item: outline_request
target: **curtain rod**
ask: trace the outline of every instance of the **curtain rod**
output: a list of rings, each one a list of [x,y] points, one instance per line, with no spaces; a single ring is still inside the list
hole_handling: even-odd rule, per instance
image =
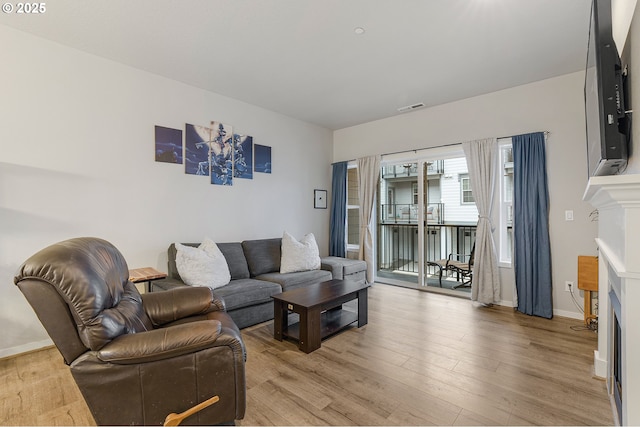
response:
[[[417,154],[418,151],[453,146],[461,145],[463,143],[448,143],[450,144],[445,144],[434,146],[422,148],[385,153],[380,155],[381,157],[386,156],[397,154],[408,153],[413,152]],[[495,139],[502,139],[511,138],[518,135],[512,135],[510,136],[503,136]],[[550,131],[544,131],[545,139],[550,133]],[[348,162],[356,161],[358,159],[351,159],[345,161]],[[341,162],[334,162],[330,164],[333,165]]]

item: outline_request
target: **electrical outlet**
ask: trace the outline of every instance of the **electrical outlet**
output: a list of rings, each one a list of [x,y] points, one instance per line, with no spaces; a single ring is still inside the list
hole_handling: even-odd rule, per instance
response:
[[[573,282],[571,281],[565,281],[565,291],[570,292],[572,292],[571,291],[573,287]]]

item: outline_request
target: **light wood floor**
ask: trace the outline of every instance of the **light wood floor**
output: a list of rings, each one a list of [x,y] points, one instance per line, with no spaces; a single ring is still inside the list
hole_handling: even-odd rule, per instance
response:
[[[249,357],[246,365],[247,409],[245,418],[237,425],[613,425],[612,413],[604,381],[592,378],[593,356],[597,338],[595,332],[570,328],[581,325],[580,321],[562,318],[548,320],[526,316],[504,307],[483,308],[474,306],[467,300],[402,288],[376,284],[369,291],[369,324],[361,329],[352,328],[323,342],[320,349],[308,355],[298,351],[295,342],[277,342],[272,338],[273,324],[269,322],[242,330]],[[60,356],[54,348],[0,361],[0,425],[94,425],[93,420]]]

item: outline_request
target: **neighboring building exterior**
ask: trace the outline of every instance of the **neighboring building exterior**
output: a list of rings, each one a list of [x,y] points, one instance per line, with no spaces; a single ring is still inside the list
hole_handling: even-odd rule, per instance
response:
[[[475,229],[478,213],[471,191],[470,182],[465,157],[422,163],[406,163],[383,166],[381,172],[378,214],[378,270],[387,272],[418,273],[419,246],[419,207],[421,200],[424,205],[424,228],[425,262],[447,258],[451,253],[460,253],[469,254],[475,241]],[[420,191],[420,165],[425,168],[424,199]]]
[[[468,261],[474,246],[478,213],[472,191],[472,185],[464,156],[425,162],[409,162],[385,165],[381,169],[378,215],[378,272],[384,277],[400,273],[402,280],[415,281],[420,271],[419,264],[421,258],[425,263],[424,271],[429,275],[439,271],[432,263],[452,256],[465,257],[459,260]],[[513,162],[511,139],[499,139],[499,156],[501,165],[500,180],[495,184],[499,187],[500,223],[496,223],[502,230],[496,234],[496,246],[502,262],[511,263],[512,236]],[[424,206],[424,222],[419,221],[420,203]],[[420,257],[421,241],[424,246],[424,255]],[[421,231],[425,233],[423,239],[418,238]],[[419,179],[424,179],[424,185],[419,185]],[[424,188],[424,197],[420,192]]]

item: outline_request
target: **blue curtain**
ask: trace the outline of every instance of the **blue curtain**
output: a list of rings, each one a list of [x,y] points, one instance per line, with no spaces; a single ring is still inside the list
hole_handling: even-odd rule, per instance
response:
[[[513,201],[514,265],[518,305],[517,310],[526,314],[549,318],[553,317],[551,257],[549,233],[549,201],[546,168],[545,137],[542,132],[513,136],[514,184]]]
[[[332,185],[332,198],[330,222],[330,231],[329,256],[345,257],[346,254],[345,241],[346,205],[347,161],[333,164]]]

